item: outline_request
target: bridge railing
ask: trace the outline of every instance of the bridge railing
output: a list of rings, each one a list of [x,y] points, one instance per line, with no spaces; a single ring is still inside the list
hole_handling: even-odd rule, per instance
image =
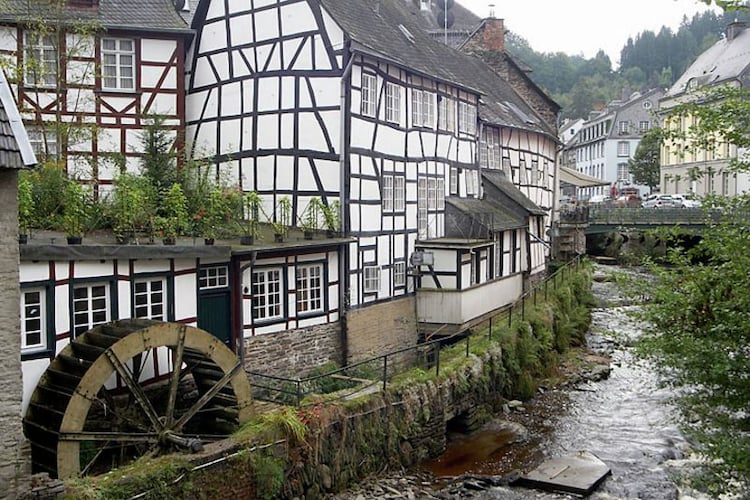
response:
[[[707,211],[700,208],[630,208],[590,206],[586,207],[576,207],[572,210],[560,211],[560,223],[584,223],[589,225],[606,226],[644,226],[703,225],[718,221],[722,215],[722,211],[716,210]]]

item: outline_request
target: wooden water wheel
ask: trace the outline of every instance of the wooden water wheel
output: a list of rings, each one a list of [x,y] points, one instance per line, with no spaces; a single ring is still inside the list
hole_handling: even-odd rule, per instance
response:
[[[98,326],[77,337],[58,354],[41,378],[31,398],[24,421],[24,431],[31,444],[33,470],[61,478],[104,472],[144,455],[179,449],[200,450],[204,442],[224,438],[250,417],[251,395],[249,382],[238,357],[220,341],[206,331],[185,325],[144,320],[122,320]]]

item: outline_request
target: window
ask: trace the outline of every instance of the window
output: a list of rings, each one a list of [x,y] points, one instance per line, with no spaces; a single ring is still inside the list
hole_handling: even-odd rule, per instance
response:
[[[642,134],[643,133],[647,132],[650,128],[650,121],[646,120],[644,121],[640,121],[639,124],[639,130]]]
[[[417,217],[418,229],[418,239],[426,239],[428,234],[428,212],[427,214],[428,207],[427,179],[422,177],[418,179]]]
[[[405,211],[405,177],[401,176],[394,176],[393,201],[393,207],[394,211]]]
[[[253,270],[251,280],[252,302],[252,316],[253,320],[266,320],[282,317],[282,294],[281,269]]]
[[[28,128],[27,131],[30,144],[38,160],[48,159],[53,160],[57,158],[58,153],[56,137],[54,133],[48,133],[41,129],[37,128]]]
[[[428,178],[428,210],[435,210],[437,206],[437,178]]]
[[[450,167],[450,195],[459,195],[458,178],[458,168],[454,167]]]
[[[297,313],[322,311],[323,307],[323,273],[321,264],[315,264],[313,265],[298,266],[296,272],[296,297]]]
[[[643,109],[644,109],[648,110],[652,108],[652,103],[649,101],[644,101],[642,105]]]
[[[435,94],[431,92],[414,89],[412,92],[412,121],[414,126],[432,128],[434,128]]]
[[[386,83],[385,94],[386,99],[385,116],[386,121],[396,123],[400,123],[400,113],[401,91],[401,87],[391,82]]]
[[[437,183],[436,198],[437,196],[436,206],[438,210],[445,210],[445,180],[442,178],[439,179],[437,179]]]
[[[199,286],[200,290],[219,288],[224,288],[228,286],[228,266],[215,266],[213,267],[205,267],[200,269],[199,274]]]
[[[27,85],[44,87],[55,87],[57,82],[58,62],[58,56],[56,47],[53,36],[41,34],[26,33],[24,57],[25,59],[24,64],[25,82]]]
[[[402,261],[394,262],[393,273],[393,281],[394,287],[404,287],[406,284],[406,262]]]
[[[376,266],[364,266],[364,292],[369,293],[378,292],[380,288],[380,268]]]
[[[20,312],[22,338],[21,347],[23,351],[47,350],[47,343],[45,301],[45,289],[29,289],[21,292],[21,314]]]
[[[455,129],[455,104],[454,100],[446,96],[440,96],[438,108],[438,129],[453,132]]]
[[[401,175],[383,175],[383,191],[382,206],[384,212],[401,212],[405,210],[405,178]]]
[[[467,196],[473,196],[478,193],[477,189],[478,181],[478,172],[470,170],[465,171],[465,176],[466,188]]]
[[[383,176],[382,193],[382,206],[384,212],[393,212],[393,176],[389,175]]]
[[[97,325],[106,323],[110,320],[109,307],[109,286],[106,284],[86,284],[84,285],[76,285],[73,290],[73,328],[74,336],[77,336],[92,328]]]
[[[617,168],[617,180],[625,181],[629,183],[630,174],[629,173],[628,163],[618,163]]]
[[[512,170],[510,158],[506,157],[505,156],[502,160],[502,170],[508,180],[512,179]]]
[[[133,298],[134,310],[134,317],[139,318],[144,318],[163,321],[167,320],[166,315],[166,281],[163,277],[154,279],[136,280],[134,283],[134,294]]]
[[[134,77],[135,59],[134,41],[132,39],[104,38],[102,41],[102,50],[101,54],[102,60],[101,68],[102,74],[102,88],[109,90],[124,90],[129,91],[135,89],[135,81]]]
[[[377,79],[374,75],[363,73],[362,76],[361,101],[361,114],[366,116],[375,117],[377,109],[376,105],[377,97]]]
[[[618,126],[618,131],[620,135],[628,135],[629,125],[628,121],[619,121]]]
[[[459,102],[459,131],[470,134],[474,134],[476,130],[476,108],[471,104],[464,102]]]
[[[617,155],[621,157],[625,157],[629,156],[630,152],[630,146],[629,142],[625,141],[620,141],[617,145]]]

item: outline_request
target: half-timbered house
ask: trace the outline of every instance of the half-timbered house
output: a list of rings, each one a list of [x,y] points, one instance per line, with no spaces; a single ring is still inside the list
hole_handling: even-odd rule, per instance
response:
[[[184,123],[184,59],[191,32],[170,0],[136,0],[123,3],[110,0],[86,0],[45,2],[10,0],[4,3],[0,18],[0,54],[33,145],[42,159],[58,160],[66,166],[69,174],[92,186],[97,191],[106,189],[121,170],[135,171],[143,150],[140,134],[158,115],[161,125],[172,131],[175,149],[181,149]]]
[[[412,255],[422,243],[442,241],[447,247],[456,236],[448,234],[448,206],[464,207],[460,200],[485,200],[483,168],[506,172],[533,206],[551,209],[556,135],[524,100],[483,62],[436,42],[408,21],[396,0],[375,2],[328,0],[260,1],[247,5],[205,0],[198,4],[192,23],[197,35],[188,58],[187,135],[194,151],[209,155],[219,175],[232,179],[246,191],[254,190],[264,198],[266,212],[274,213],[282,196],[291,198],[294,216],[299,217],[312,198],[319,197],[330,206],[339,202],[342,232],[353,238],[341,255],[339,276],[347,318],[343,334],[349,358],[416,342],[413,265]],[[514,241],[524,256],[515,272],[524,277],[544,269],[549,221],[536,210],[512,228],[522,235],[514,239],[503,224],[489,225],[488,252],[495,252]],[[459,256],[466,242],[461,240],[450,251]],[[258,332],[245,325],[246,338]],[[457,317],[445,322],[464,324],[464,319]],[[289,319],[282,315],[277,321],[285,326]],[[485,280],[495,280],[494,267]],[[508,304],[500,299],[493,308]]]

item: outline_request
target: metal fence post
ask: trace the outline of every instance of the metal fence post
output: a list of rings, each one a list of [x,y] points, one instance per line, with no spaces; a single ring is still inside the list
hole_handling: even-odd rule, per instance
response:
[[[383,390],[385,393],[387,382],[387,355],[383,356]]]
[[[434,346],[435,354],[436,374],[437,375],[439,375],[440,367],[440,354],[441,350],[438,342],[435,342]]]
[[[298,378],[296,384],[296,406],[300,406],[301,398],[301,382]]]
[[[469,355],[469,351],[470,335],[467,335],[466,338],[466,357],[470,356]]]
[[[490,316],[488,322],[488,340],[492,340],[492,316]]]
[[[525,320],[525,296],[522,296],[521,303],[522,310],[521,313],[521,319],[524,320]]]
[[[508,326],[509,328],[512,324],[512,317],[513,305],[511,305],[508,311]]]

